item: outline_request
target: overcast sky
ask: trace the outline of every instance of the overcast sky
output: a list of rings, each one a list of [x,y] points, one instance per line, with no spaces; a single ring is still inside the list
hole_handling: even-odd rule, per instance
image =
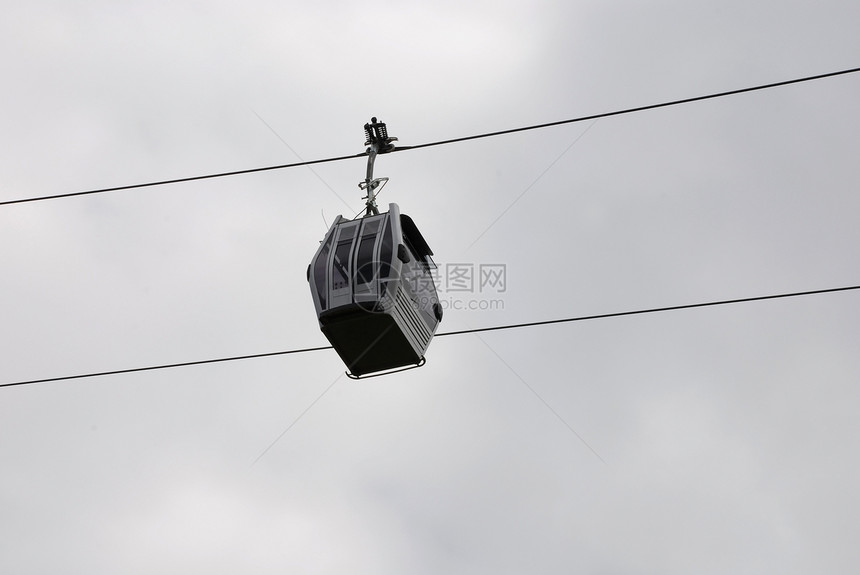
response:
[[[358,382],[348,380],[337,354],[327,351],[0,389],[0,572],[9,574],[232,573],[394,574],[555,573],[639,574],[856,573],[860,567],[860,292],[851,292],[434,339],[420,370]],[[860,66],[860,3],[850,0],[384,2],[4,0],[0,26],[0,201],[259,167],[363,152],[363,124],[377,115],[404,146],[640,106]],[[860,174],[860,73],[787,87],[488,139],[380,156],[375,174],[392,178],[379,199],[412,216],[436,254],[446,313],[439,332],[479,327],[860,284]],[[305,269],[333,217],[360,211],[365,160],[0,207],[0,383],[326,345],[305,280]],[[479,271],[502,267],[505,281],[481,285]],[[474,285],[446,281],[452,269],[473,273]]]

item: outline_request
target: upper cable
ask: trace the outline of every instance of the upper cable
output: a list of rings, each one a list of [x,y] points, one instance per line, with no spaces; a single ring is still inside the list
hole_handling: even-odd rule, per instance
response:
[[[532,125],[408,146],[400,146],[384,149],[386,153],[412,150],[504,135],[627,114],[707,100],[813,81],[860,72],[860,67],[849,69],[727,91],[607,112],[551,122]],[[172,179],[67,193],[10,200],[0,201],[1,206],[89,195],[209,179],[326,163],[358,158],[367,156],[368,152],[293,163]],[[378,136],[382,135],[373,132],[375,121],[365,127],[365,135],[370,143],[371,135]],[[389,146],[394,138],[388,138],[385,131],[384,136]]]

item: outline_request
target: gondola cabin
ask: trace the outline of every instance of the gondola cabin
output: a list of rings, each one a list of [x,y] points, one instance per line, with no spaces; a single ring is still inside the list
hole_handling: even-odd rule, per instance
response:
[[[397,204],[390,203],[388,212],[351,220],[338,216],[325,236],[308,269],[308,279],[321,329],[354,377],[410,366],[423,365],[425,352],[442,318],[442,311],[433,280],[432,251],[410,217],[401,213]]]

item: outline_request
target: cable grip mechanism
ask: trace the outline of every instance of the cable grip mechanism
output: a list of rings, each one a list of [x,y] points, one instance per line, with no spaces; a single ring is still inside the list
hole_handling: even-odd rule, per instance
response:
[[[368,159],[366,177],[364,181],[359,183],[360,189],[367,190],[367,196],[363,197],[366,201],[366,212],[364,216],[377,215],[379,211],[375,201],[379,191],[389,178],[373,178],[373,171],[376,155],[387,153],[396,149],[393,143],[398,138],[389,136],[386,124],[378,121],[376,117],[372,117],[371,122],[364,125],[364,129],[366,141]]]

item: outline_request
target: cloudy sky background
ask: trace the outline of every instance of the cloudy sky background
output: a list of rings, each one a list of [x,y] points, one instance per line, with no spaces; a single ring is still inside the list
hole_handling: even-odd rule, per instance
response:
[[[0,389],[0,573],[214,573],[855,573],[860,565],[860,421],[860,294],[838,294],[434,339],[423,369],[362,382],[349,381],[333,351]],[[860,3],[845,1],[559,2],[70,2],[5,2],[0,28],[0,201],[361,153],[364,123],[375,115],[406,145],[588,115],[860,66]],[[392,178],[379,202],[395,201],[416,220],[441,264],[505,264],[508,288],[501,294],[441,292],[447,303],[501,299],[503,310],[447,310],[442,331],[860,284],[859,74],[749,94],[484,140],[392,154],[378,159],[375,174]],[[326,345],[315,318],[304,270],[333,217],[359,212],[365,159],[0,208],[0,383]]]

